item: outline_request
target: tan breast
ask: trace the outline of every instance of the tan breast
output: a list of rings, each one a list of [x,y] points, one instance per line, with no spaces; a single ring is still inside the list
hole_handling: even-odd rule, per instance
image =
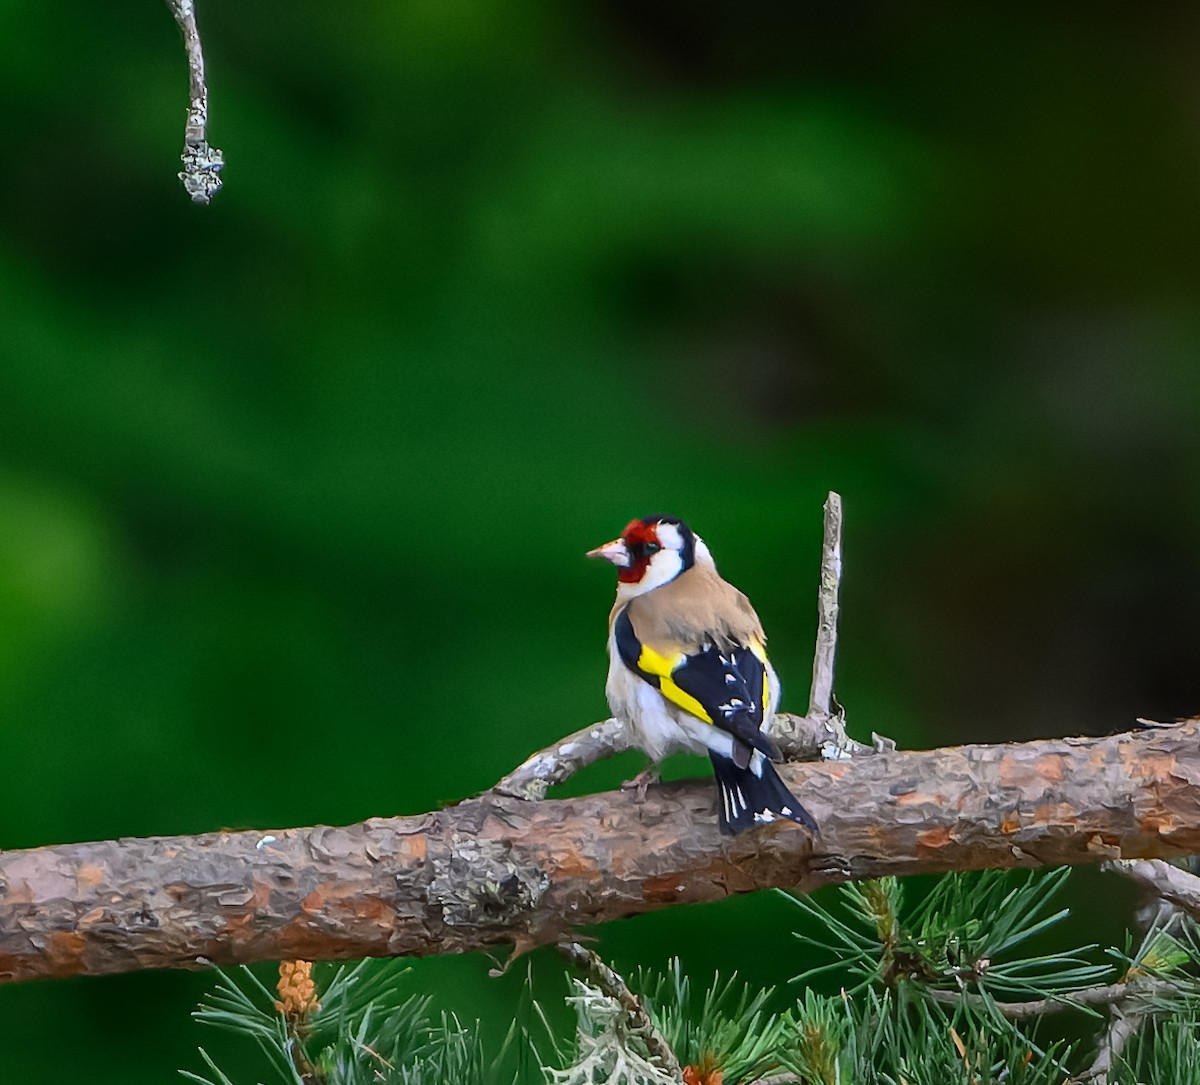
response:
[[[710,567],[695,565],[668,583],[629,601],[628,611],[633,628],[640,641],[665,654],[677,652],[691,653],[709,642],[724,648],[766,640],[759,618],[745,595],[723,579]],[[612,617],[620,610],[619,606],[614,609]]]

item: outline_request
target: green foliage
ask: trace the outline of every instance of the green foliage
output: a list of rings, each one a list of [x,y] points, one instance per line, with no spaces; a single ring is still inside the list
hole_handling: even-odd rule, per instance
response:
[[[1131,1016],[1139,1023],[1133,1038],[1114,1061],[1113,1085],[1196,1081],[1192,1060],[1178,1062],[1198,1041],[1200,947],[1194,923],[1177,911],[1123,950],[1106,949],[1111,964],[1097,963],[1095,945],[1038,953],[1037,948],[1068,913],[1050,905],[1071,874],[1067,868],[1033,874],[952,874],[941,878],[917,905],[907,906],[903,884],[894,879],[841,887],[831,907],[802,896],[788,898],[816,923],[817,934],[797,933],[802,942],[836,955],[835,962],[807,970],[796,982],[834,974],[846,980],[841,995],[827,996],[805,989],[793,1012],[780,1060],[806,1082],[834,1085],[933,1085],[996,1082],[1056,1085],[1088,1064],[1092,1045],[1058,1039],[1043,1048],[1037,1039],[1045,1014],[1060,1008],[1092,1020],[1099,1041],[1120,1019]],[[1090,1005],[1072,1002],[1071,993],[1098,989],[1115,993]],[[1040,1014],[1025,1011],[1026,1000],[1050,1000]]]
[[[383,1073],[377,1059],[368,1076],[346,1076],[341,1063],[330,1061],[325,1062],[327,1080],[337,1082],[341,1085],[381,1085],[385,1082],[397,1085],[499,1085],[497,1061],[486,1058],[481,1038],[477,1030],[463,1027],[455,1017],[443,1015],[440,1022],[427,1032],[424,1046],[416,1052],[410,1061],[391,1061]],[[362,1070],[362,1062],[355,1065]]]
[[[814,922],[796,937],[809,946],[837,952],[837,961],[803,972],[796,981],[807,981],[826,971],[846,971],[852,992],[873,984],[890,989],[910,980],[941,989],[973,991],[988,999],[1019,999],[1058,995],[1107,981],[1113,968],[1087,959],[1097,947],[1090,945],[1064,952],[1022,954],[1015,952],[1068,916],[1066,907],[1048,913],[1049,902],[1063,887],[1071,871],[1063,869],[1040,874],[1012,875],[997,871],[967,874],[949,873],[916,905],[906,909],[902,884],[894,878],[844,886],[837,906],[827,907],[806,896],[783,895]]]
[[[436,1024],[428,1021],[429,997],[418,994],[404,994],[402,980],[408,970],[402,961],[364,961],[352,966],[339,966],[321,989],[319,1010],[297,1021],[276,1008],[274,997],[248,968],[239,970],[240,983],[231,975],[218,971],[216,986],[193,1015],[199,1022],[244,1035],[255,1042],[273,1071],[275,1080],[286,1085],[317,1085],[328,1082],[338,1085],[496,1085],[495,1064],[487,1061],[477,1031],[463,1027],[456,1018],[444,1014]],[[206,1085],[234,1085],[202,1048],[200,1053],[212,1077],[182,1070],[187,1079]]]
[[[1013,1029],[999,1028],[989,1014],[974,1012],[969,1003],[960,1003],[948,1015],[921,998],[910,999],[902,994],[868,997],[866,1023],[876,1029],[868,1058],[859,1069],[859,1080],[882,1085],[897,1085],[900,1081],[916,1085],[977,1085],[983,1082],[1008,1082],[1014,1085],[1060,1085],[1066,1076],[1065,1061],[1071,1049],[1059,1043],[1042,1052],[1027,1035]]]
[[[810,989],[804,991],[790,1018],[784,1021],[786,1036],[778,1057],[783,1064],[814,1085],[840,1085],[854,1081],[860,1065],[860,1029],[848,996],[825,997]]]
[[[790,1018],[787,1039],[778,1054],[780,1063],[811,1085],[980,1085],[986,1082],[1006,1082],[1012,1085],[1060,1085],[1066,1074],[1063,1063],[1072,1050],[1062,1042],[1043,1052],[1024,1035],[1012,1029],[998,1027],[988,1013],[977,1013],[965,1002],[948,1011],[923,999],[907,986],[894,991],[864,991],[854,999],[846,993],[828,997],[806,990]]]
[[[680,961],[676,958],[671,961],[665,974],[654,976],[643,973],[638,984],[656,1025],[683,1065],[720,1067],[727,1085],[754,1080],[777,1064],[776,1052],[785,1028],[785,1020],[768,1010],[774,994],[771,988],[755,990],[733,976],[726,980],[716,975],[701,995],[694,992],[691,979],[683,973]]]
[[[763,617],[789,708],[803,707],[821,498],[833,486],[848,498],[843,696],[865,731],[880,720],[903,746],[1052,734],[1195,710],[1194,620],[1200,609],[1200,330],[1193,6],[999,4],[716,4],[446,0],[371,4],[196,0],[211,81],[212,139],[227,153],[226,187],[211,208],[192,207],[175,180],[187,86],[180,39],[164,3],[13,0],[0,4],[0,84],[6,161],[0,210],[0,766],[0,846],[325,822],[430,809],[487,787],[531,751],[604,714],[603,626],[610,583],[578,556],[634,515],[665,509],[690,517]],[[157,1085],[178,1061],[202,977],[161,972],[59,984],[0,985],[0,1081]],[[780,988],[792,975],[778,903],[762,897],[641,917],[597,932],[606,959],[685,962],[694,977],[730,972]],[[512,1018],[507,992],[471,960],[423,962],[420,983],[493,1035]],[[1089,941],[1117,939],[1121,904],[1091,900]],[[601,791],[642,766],[596,765],[569,787]]]
[[[1144,1025],[1117,1061],[1114,1085],[1200,1085],[1200,1061],[1195,1057],[1200,1045],[1200,1002],[1194,1000],[1181,1004],[1177,1003],[1166,1013],[1155,1016]]]
[[[271,993],[247,970],[239,981],[223,974],[194,1016],[199,1020],[252,1038],[282,1085],[491,1085],[504,1080],[537,1085],[676,1085],[650,1045],[646,1015],[692,1081],[747,1085],[788,1072],[807,1085],[1059,1085],[1085,1068],[1125,1021],[1133,1020],[1132,1038],[1120,1037],[1110,1079],[1113,1085],[1200,1085],[1181,1055],[1200,1040],[1200,941],[1195,924],[1176,911],[1122,950],[1107,948],[1108,964],[1093,963],[1096,946],[1054,951],[1046,945],[1068,912],[1053,905],[1070,872],[947,875],[916,903],[896,879],[840,886],[829,903],[789,897],[803,915],[820,921],[815,935],[797,931],[799,940],[838,959],[795,977],[802,986],[790,1007],[773,988],[755,989],[734,976],[698,986],[675,958],[662,973],[639,971],[633,984],[644,1015],[589,983],[572,978],[567,1003],[575,1012],[574,1036],[562,1037],[527,984],[526,993],[538,1035],[513,1023],[497,1054],[486,1053],[478,1030],[465,1028],[451,1015],[431,1020],[429,999],[410,993],[411,979],[397,962],[370,962],[336,969],[323,981],[319,1009],[299,1021],[276,1011]],[[1055,1010],[1095,1030],[1095,1042],[1052,1034]],[[239,1085],[202,1050],[206,1073],[185,1072],[197,1085]],[[837,994],[820,993],[809,981],[832,974],[841,988]],[[1071,1001],[1082,990],[1089,1003]]]

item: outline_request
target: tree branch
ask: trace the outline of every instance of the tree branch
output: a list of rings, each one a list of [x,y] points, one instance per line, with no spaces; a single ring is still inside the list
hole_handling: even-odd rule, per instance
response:
[[[445,810],[349,826],[106,841],[0,853],[0,981],[296,958],[327,959],[454,953],[507,943],[524,948],[569,937],[573,929],[676,904],[711,900],[776,885],[809,891],[825,884],[879,876],[1174,856],[1200,850],[1200,723],[1110,736],[893,753],[848,760],[781,766],[781,774],[822,826],[817,837],[783,821],[729,839],[718,834],[711,780],[685,781],[653,787],[645,804],[623,791],[535,803],[490,792]]]
[[[1134,976],[1121,985],[1125,988],[1123,995],[1112,1001],[1109,1018],[1097,1041],[1097,1048],[1093,1060],[1087,1069],[1074,1080],[1091,1085],[1107,1085],[1125,1048],[1149,1018],[1155,1015],[1154,996],[1172,998],[1179,995],[1179,988],[1171,982],[1143,974]]]
[[[189,105],[185,130],[184,148],[181,158],[184,168],[178,175],[193,202],[208,204],[221,186],[220,172],[224,164],[223,152],[207,143],[208,97],[203,49],[196,18],[194,0],[166,0],[182,33],[189,66]]]
[[[834,675],[838,633],[839,599],[842,570],[842,507],[840,494],[830,491],[824,507],[824,525],[820,584],[818,592],[818,623],[814,653],[813,673],[808,714],[810,718],[829,717],[835,714]]]
[[[1200,878],[1188,871],[1159,860],[1118,860],[1104,863],[1103,869],[1122,874],[1140,886],[1184,910],[1194,918],[1200,919]]]
[[[1075,1008],[1114,1004],[1126,997],[1128,985],[1124,982],[1114,984],[1071,991],[1055,996],[1019,1002],[996,1002],[974,992],[934,988],[925,988],[923,993],[933,1001],[947,1005],[956,1005],[964,1002],[982,1011],[993,1005],[1007,1020],[1023,1020],[1037,1018]]]
[[[805,721],[809,729],[815,729],[822,734],[818,755],[824,759],[841,759],[873,752],[895,749],[895,742],[873,734],[873,747],[864,745],[849,737],[846,730],[845,713],[833,692],[838,639],[839,603],[842,572],[842,500],[840,494],[830,491],[824,506],[822,556],[817,601],[818,617],[809,705]],[[779,729],[781,721],[776,719],[775,728]],[[783,742],[786,756],[791,756]]]
[[[610,718],[604,721],[579,730],[552,746],[537,752],[495,784],[493,790],[502,795],[533,800],[544,799],[549,787],[563,782],[579,770],[597,761],[636,747],[636,745],[622,719]]]
[[[502,795],[533,800],[543,799],[550,787],[562,783],[581,769],[595,762],[638,747],[623,722],[616,718],[610,718],[579,730],[551,746],[537,752],[495,784],[492,790]],[[820,760],[825,757],[830,743],[832,730],[827,720],[779,712],[774,719],[771,732],[788,761]],[[846,737],[838,756],[866,756],[878,752],[880,747],[866,746]]]

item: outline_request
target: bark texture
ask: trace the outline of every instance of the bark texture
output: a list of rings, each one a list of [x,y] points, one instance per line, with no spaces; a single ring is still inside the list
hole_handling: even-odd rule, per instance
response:
[[[767,826],[729,840],[717,834],[714,785],[706,779],[653,787],[644,805],[622,791],[564,800],[529,801],[491,792],[442,811],[349,826],[218,833],[192,837],[129,839],[0,853],[0,981],[291,958],[330,959],[461,952],[505,943],[522,948],[569,936],[572,929],[658,908],[777,886],[808,891],[831,882],[896,874],[1175,856],[1200,851],[1200,724],[1189,723],[1107,737],[896,752],[855,759],[781,766],[781,774],[821,825],[815,838],[790,822]]]

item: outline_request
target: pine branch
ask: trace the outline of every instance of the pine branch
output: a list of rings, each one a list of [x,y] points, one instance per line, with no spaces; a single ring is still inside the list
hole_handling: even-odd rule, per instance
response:
[[[788,822],[759,828],[731,839],[718,834],[711,780],[685,781],[653,787],[643,805],[623,791],[536,803],[488,793],[445,810],[349,826],[117,840],[0,853],[0,981],[273,960],[454,953],[508,943],[524,948],[565,938],[573,929],[676,904],[711,900],[775,885],[809,891],[825,884],[897,874],[1098,862],[1103,859],[1168,857],[1200,850],[1200,722],[1105,737],[947,748],[781,767],[782,774],[822,826],[816,838]]]

